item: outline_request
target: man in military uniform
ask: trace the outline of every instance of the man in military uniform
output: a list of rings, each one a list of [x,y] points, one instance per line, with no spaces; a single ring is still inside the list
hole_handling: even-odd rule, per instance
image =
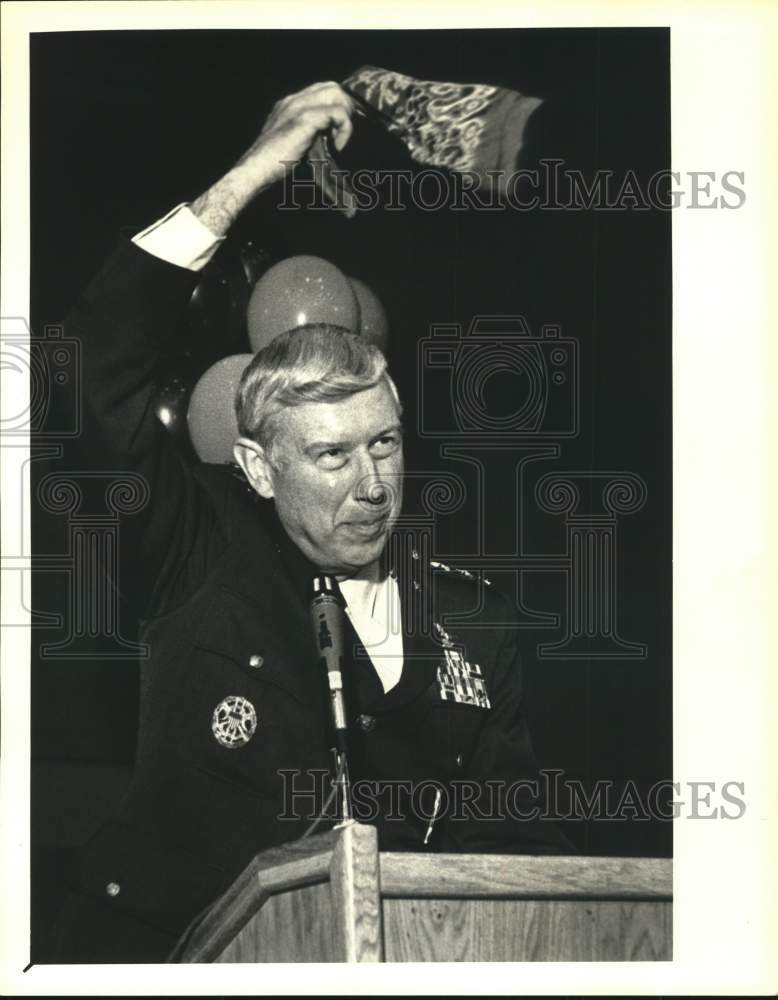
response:
[[[491,590],[468,630],[455,635],[444,626],[446,615],[478,605],[471,576],[424,564],[415,553],[405,562],[387,558],[387,541],[399,515],[403,460],[399,402],[381,353],[340,330],[320,326],[285,333],[260,352],[243,378],[238,407],[241,436],[234,451],[241,473],[226,465],[186,464],[153,412],[152,395],[158,357],[193,292],[198,274],[243,208],[305,153],[323,131],[342,149],[351,132],[351,100],[336,84],[318,84],[277,104],[255,143],[228,173],[199,198],[119,246],[70,318],[69,335],[81,337],[89,405],[120,468],[137,473],[151,493],[145,506],[123,526],[122,560],[132,560],[134,586],[151,594],[142,635],[151,652],[143,667],[138,751],[134,778],[117,814],[83,847],[69,875],[70,894],[57,925],[50,961],[162,961],[191,919],[219,895],[259,850],[300,837],[321,809],[333,771],[327,689],[309,617],[311,579],[322,571],[338,580],[347,613],[345,680],[355,815],[378,826],[381,849],[563,853],[569,847],[553,825],[531,815],[531,796],[519,787],[537,775],[522,705],[517,644],[509,604]],[[467,783],[469,807],[453,808],[456,782]],[[491,784],[491,802],[472,803],[472,790]],[[432,628],[406,627],[422,621],[426,600]],[[506,789],[513,785],[513,809],[506,815]]]

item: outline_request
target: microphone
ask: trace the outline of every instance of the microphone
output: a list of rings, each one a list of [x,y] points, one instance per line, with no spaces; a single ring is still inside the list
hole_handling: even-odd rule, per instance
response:
[[[351,818],[351,811],[347,757],[347,723],[343,690],[342,667],[344,651],[344,605],[334,577],[320,574],[313,578],[310,608],[311,621],[320,657],[326,667],[330,694],[330,706],[335,738],[335,753],[339,779],[340,819],[344,821]]]

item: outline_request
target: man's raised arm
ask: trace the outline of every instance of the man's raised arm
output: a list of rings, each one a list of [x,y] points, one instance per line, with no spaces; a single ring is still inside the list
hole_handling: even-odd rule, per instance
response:
[[[330,132],[338,150],[351,137],[351,101],[336,83],[317,83],[276,103],[256,140],[232,168],[189,206],[183,205],[130,241],[124,240],[87,289],[67,321],[68,333],[82,341],[84,362],[83,379],[86,400],[119,471],[133,471],[145,479],[152,498],[143,511],[127,519],[121,546],[143,569],[143,575],[160,583],[174,573],[186,589],[196,586],[212,552],[218,552],[222,541],[212,529],[216,523],[211,500],[198,484],[155,415],[153,405],[154,386],[160,355],[179,322],[198,280],[197,273],[215,251],[238,216],[253,199],[304,157],[319,133]]]
[[[243,210],[260,191],[282,178],[285,172],[304,157],[318,134],[331,131],[336,148],[341,150],[351,137],[351,100],[335,82],[315,84],[300,92],[283,99],[274,106],[257,139],[229,172],[192,203],[191,209],[200,221],[218,237],[223,237]]]

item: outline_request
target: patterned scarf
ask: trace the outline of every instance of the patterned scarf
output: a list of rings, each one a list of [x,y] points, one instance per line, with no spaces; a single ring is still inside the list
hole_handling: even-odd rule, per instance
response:
[[[399,73],[365,65],[353,73],[343,83],[344,89],[357,99],[357,113],[360,103],[392,133],[402,140],[413,160],[421,165],[474,174],[476,186],[489,181],[500,191],[506,178],[515,170],[518,156],[522,148],[527,120],[543,101],[508,89],[482,84],[462,84],[419,80]],[[356,211],[356,203],[345,178],[337,178],[336,184],[326,167],[316,177],[325,195],[352,217]],[[326,143],[318,140],[310,156],[320,162],[329,160]]]

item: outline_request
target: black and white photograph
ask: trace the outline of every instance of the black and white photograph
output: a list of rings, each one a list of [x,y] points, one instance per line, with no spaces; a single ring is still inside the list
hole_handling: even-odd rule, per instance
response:
[[[110,970],[166,965],[165,991],[188,964],[216,965],[257,993],[272,991],[263,968],[327,967],[345,993],[352,964],[451,963],[485,972],[478,988],[451,980],[446,992],[523,992],[512,969],[568,967],[572,978],[542,981],[542,991],[576,992],[576,969],[620,973],[633,990],[672,993],[676,963],[692,961],[677,892],[688,905],[687,836],[712,837],[728,866],[743,852],[742,891],[766,855],[769,788],[722,740],[766,763],[766,733],[736,709],[767,698],[767,666],[756,619],[746,628],[756,648],[720,666],[705,653],[708,643],[737,648],[737,606],[717,622],[717,551],[740,546],[727,586],[756,585],[757,516],[719,525],[692,580],[705,605],[688,614],[687,544],[695,542],[694,504],[712,524],[721,495],[682,502],[717,437],[723,456],[735,445],[708,420],[700,447],[689,437],[687,381],[701,342],[686,341],[690,226],[708,253],[756,207],[740,146],[728,161],[679,158],[676,86],[685,93],[669,21],[624,17],[623,24],[523,23],[344,26],[300,18],[264,25],[259,3],[242,27],[234,5],[145,4],[159,20],[31,29],[26,38],[29,308],[3,297],[2,375],[29,394],[2,407],[3,534],[3,635],[29,642],[4,739],[24,714],[26,778],[5,779],[25,794],[27,955],[5,965],[6,977],[108,972],[103,992],[126,991]],[[766,911],[749,941],[753,992],[767,991]],[[739,407],[701,358],[702,414]],[[765,346],[760,338],[717,378],[751,372]],[[756,430],[740,457],[744,469],[763,441]],[[721,353],[728,322],[724,314],[709,349]],[[740,416],[767,399],[756,382]],[[439,992],[429,976],[410,992]]]

